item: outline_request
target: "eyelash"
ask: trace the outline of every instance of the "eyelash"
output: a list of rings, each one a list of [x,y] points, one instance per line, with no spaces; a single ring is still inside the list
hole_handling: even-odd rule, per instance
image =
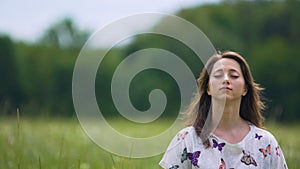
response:
[[[239,78],[239,76],[237,75],[232,75],[231,77],[235,79]]]
[[[234,79],[236,79],[240,77],[237,75],[231,75],[230,77]],[[214,75],[215,78],[220,78],[224,75]]]
[[[223,76],[221,75],[214,75],[215,78],[221,78]]]

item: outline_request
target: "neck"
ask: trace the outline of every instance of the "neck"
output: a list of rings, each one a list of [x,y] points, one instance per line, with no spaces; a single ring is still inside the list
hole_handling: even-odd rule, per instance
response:
[[[218,121],[217,129],[224,130],[229,130],[236,129],[247,123],[240,117],[240,104],[241,100],[229,101],[226,100],[226,102],[222,101],[212,100],[212,110],[213,118],[217,123]]]

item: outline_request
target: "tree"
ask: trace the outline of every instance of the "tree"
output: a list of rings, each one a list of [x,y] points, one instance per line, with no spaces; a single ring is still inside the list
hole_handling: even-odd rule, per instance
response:
[[[40,40],[40,43],[45,45],[48,46],[57,47],[66,49],[70,49],[75,48],[80,49],[86,41],[89,35],[88,31],[83,31],[79,30],[77,26],[74,24],[73,20],[69,18],[66,18],[54,24],[47,31],[42,37]]]
[[[16,110],[16,107],[19,103],[21,99],[22,95],[21,96],[20,85],[18,79],[18,71],[16,67],[15,60],[14,44],[10,38],[6,36],[0,36],[0,47],[1,45],[0,52],[0,75],[1,79],[0,86],[0,103],[5,104],[1,106],[3,108],[7,110],[1,110],[6,112],[3,113],[11,113]]]

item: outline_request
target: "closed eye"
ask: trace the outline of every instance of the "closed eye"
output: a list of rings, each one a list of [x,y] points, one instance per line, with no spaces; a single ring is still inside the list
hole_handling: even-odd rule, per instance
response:
[[[214,77],[218,79],[223,77],[223,75],[214,75]]]
[[[231,75],[232,78],[235,79],[239,78],[239,76],[237,75]]]

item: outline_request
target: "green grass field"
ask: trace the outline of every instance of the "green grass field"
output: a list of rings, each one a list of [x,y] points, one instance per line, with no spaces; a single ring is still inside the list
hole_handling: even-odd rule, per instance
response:
[[[19,121],[16,119],[1,118],[0,123],[0,169],[41,169],[127,169],[136,169],[147,168],[151,169],[160,168],[157,163],[161,160],[162,155],[144,159],[132,159],[119,157],[103,150],[91,141],[89,139],[84,132],[76,119],[25,119],[21,118]],[[287,125],[271,123],[267,125],[268,130],[272,132],[280,143],[290,169],[300,168],[300,137],[295,134],[299,133],[300,125],[294,124]],[[165,128],[167,123],[156,124],[159,132]],[[123,131],[131,132],[126,129],[126,125],[118,122],[114,122],[115,125],[120,125]]]

